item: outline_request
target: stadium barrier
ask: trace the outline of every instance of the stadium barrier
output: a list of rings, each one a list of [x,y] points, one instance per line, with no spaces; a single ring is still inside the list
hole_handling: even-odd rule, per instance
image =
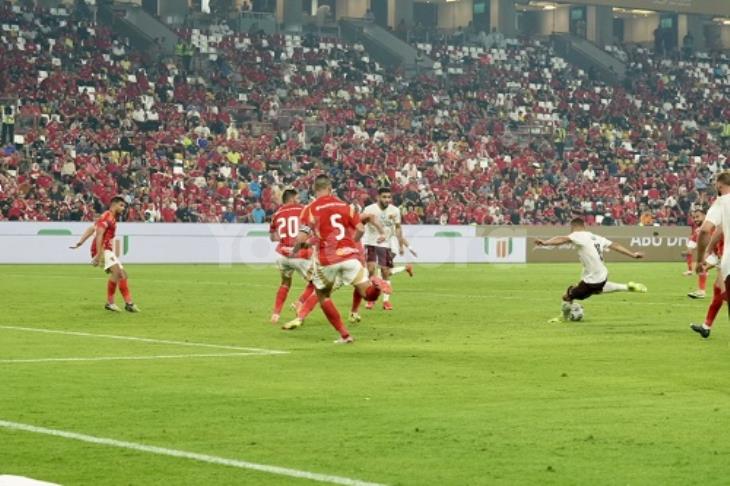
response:
[[[202,263],[228,265],[236,263],[272,263],[276,260],[275,244],[269,241],[267,224],[175,224],[119,223],[116,239],[121,243],[120,258],[125,263]],[[426,263],[525,263],[526,238],[513,236],[511,231],[496,230],[485,236],[477,236],[477,226],[450,226],[404,225],[404,232],[418,258],[406,252],[402,260]],[[90,223],[64,222],[50,223],[4,222],[0,224],[0,263],[68,263],[89,264],[89,243],[75,251],[67,248],[76,243]]]
[[[666,262],[681,261],[683,252],[686,248],[691,232],[690,227],[643,227],[637,226],[605,227],[598,226],[589,228],[591,231],[618,243],[633,251],[638,251],[646,253],[646,261]],[[530,263],[537,262],[575,262],[577,257],[571,245],[565,245],[558,247],[539,248],[534,245],[536,239],[545,239],[558,235],[567,235],[570,231],[568,227],[554,226],[516,226],[511,229],[515,237],[522,237],[527,239],[526,261]],[[638,261],[629,259],[622,255],[609,251],[606,255],[606,261]],[[491,231],[489,227],[480,227],[477,234],[484,235]]]
[[[246,263],[272,263],[275,259],[274,244],[268,240],[268,225],[262,224],[119,223],[117,239],[121,242],[121,260],[130,263],[198,263],[221,264]],[[576,262],[576,255],[570,245],[550,248],[535,248],[534,239],[566,234],[570,231],[566,227],[544,226],[527,227],[404,225],[404,233],[418,255],[417,259],[407,253],[402,260],[426,263],[489,263]],[[0,263],[89,263],[89,242],[84,248],[74,251],[67,249],[76,242],[90,223],[62,222],[55,223],[1,222],[0,227]],[[645,251],[648,261],[680,261],[682,252],[686,247],[690,230],[686,227],[593,227],[593,231],[636,251]],[[631,261],[610,251],[606,260]]]

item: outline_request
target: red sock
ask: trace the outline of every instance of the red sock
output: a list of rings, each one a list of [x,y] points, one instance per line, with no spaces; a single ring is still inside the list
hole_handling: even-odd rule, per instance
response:
[[[359,291],[356,287],[353,292],[353,300],[352,302],[351,313],[357,313],[359,310],[360,305],[362,301],[362,297],[359,292]]]
[[[121,279],[119,282],[119,288],[120,292],[124,299],[125,303],[132,303],[132,299],[130,291],[128,285],[128,279],[124,278],[126,279]]]
[[[316,306],[319,300],[317,295],[313,292],[302,305],[299,310],[298,317],[303,320],[309,315]]]
[[[698,282],[699,290],[704,291],[705,291],[706,287],[707,277],[707,273],[701,273],[698,278]]]
[[[275,304],[273,312],[275,314],[280,314],[289,292],[289,287],[281,285],[278,290],[276,296]]]
[[[373,285],[371,285],[366,291],[365,300],[369,302],[376,302],[381,292],[380,289]]]
[[[298,301],[302,304],[304,304],[313,294],[315,290],[314,285],[310,282],[305,288],[301,295],[299,296]]]
[[[693,253],[691,252],[690,251],[687,255],[686,259],[687,263],[688,271],[693,271],[692,262],[693,264]]]
[[[337,309],[331,299],[328,298],[321,303],[321,307],[324,313],[331,324],[339,333],[342,338],[345,339],[349,337],[349,332],[345,326]]]
[[[713,298],[708,309],[706,318],[704,323],[711,328],[718,313],[721,308],[726,297],[724,293],[722,293],[719,287],[715,286],[713,288]]]
[[[114,303],[114,297],[117,287],[117,283],[114,281],[110,279],[107,283],[107,301],[110,305]]]

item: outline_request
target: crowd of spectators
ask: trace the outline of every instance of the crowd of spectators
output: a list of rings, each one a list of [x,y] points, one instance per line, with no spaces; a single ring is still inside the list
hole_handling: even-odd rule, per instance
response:
[[[690,209],[711,199],[712,174],[730,165],[725,156],[730,145],[730,66],[727,58],[675,60],[655,58],[647,51],[631,51],[628,80],[612,86],[562,61],[545,41],[496,38],[474,45],[418,44],[436,63],[433,70],[411,78],[399,71],[385,69],[369,58],[363,47],[338,40],[283,35],[235,34],[223,25],[205,31],[183,30],[178,33],[194,49],[193,61],[136,51],[101,25],[77,21],[71,13],[4,5],[0,9],[0,99],[13,108],[15,144],[6,143],[0,154],[0,220],[92,220],[118,192],[129,199],[128,221],[263,222],[274,212],[284,187],[295,186],[306,201],[313,177],[320,172],[331,174],[342,197],[362,206],[373,199],[379,186],[390,186],[407,224],[562,224],[578,213],[599,224],[686,224]]]

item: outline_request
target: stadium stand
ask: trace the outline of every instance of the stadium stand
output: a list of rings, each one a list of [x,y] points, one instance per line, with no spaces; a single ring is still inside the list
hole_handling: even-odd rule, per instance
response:
[[[628,62],[627,80],[622,85],[608,85],[592,73],[580,71],[555,55],[548,40],[485,38],[473,43],[414,44],[436,62],[433,69],[408,79],[405,73],[380,67],[359,45],[328,37],[234,33],[224,26],[178,30],[183,45],[172,58],[154,50],[137,52],[102,26],[76,17],[74,12],[2,5],[0,61],[0,103],[14,110],[3,118],[3,151],[0,155],[0,220],[57,220],[92,221],[118,192],[130,200],[127,221],[262,222],[271,215],[285,186],[295,185],[305,197],[314,175],[323,170],[334,176],[343,197],[364,206],[381,185],[390,185],[407,224],[564,224],[575,212],[598,224],[686,224],[692,206],[706,204],[712,173],[729,166],[726,156],[730,143],[730,62],[726,56],[698,54],[686,59],[653,56],[646,48],[610,48]]]

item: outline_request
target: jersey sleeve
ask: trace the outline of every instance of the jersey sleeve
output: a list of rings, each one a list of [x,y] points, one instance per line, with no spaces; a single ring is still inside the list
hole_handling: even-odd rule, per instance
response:
[[[395,224],[397,225],[401,225],[402,221],[402,216],[401,212],[399,208],[396,208],[395,215],[396,215],[395,220]]]
[[[106,214],[99,218],[95,224],[95,227],[98,228],[104,229],[108,228],[109,224],[109,222],[108,218]]]
[[[722,213],[719,205],[716,201],[711,207],[707,213],[706,218],[705,216],[705,221],[708,221],[716,227],[722,225]]]
[[[570,234],[569,233],[568,237],[571,243],[577,246],[582,246],[582,242],[581,242],[579,237],[575,232]]]

